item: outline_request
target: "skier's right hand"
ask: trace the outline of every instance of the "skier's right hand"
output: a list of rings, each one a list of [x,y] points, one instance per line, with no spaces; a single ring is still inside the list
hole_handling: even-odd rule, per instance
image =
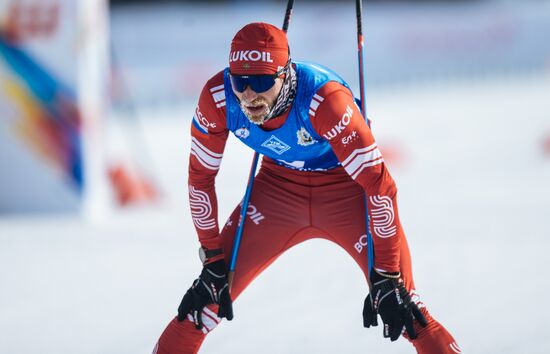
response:
[[[221,318],[233,319],[232,301],[229,293],[229,289],[226,272],[226,266],[224,260],[219,260],[205,265],[199,277],[193,283],[191,287],[184,296],[178,308],[178,314],[177,318],[180,323],[190,314],[197,329],[203,329],[202,315],[203,309],[206,305],[213,304],[219,305],[218,316]]]

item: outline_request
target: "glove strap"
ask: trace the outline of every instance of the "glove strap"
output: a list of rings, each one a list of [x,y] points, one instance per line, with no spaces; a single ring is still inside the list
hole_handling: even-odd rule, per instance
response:
[[[202,247],[200,248],[199,249],[199,257],[202,263],[204,264],[208,264],[212,259],[213,258],[219,255],[223,254],[223,249],[219,248],[220,249],[207,249],[203,247]]]
[[[385,278],[395,279],[399,279],[401,276],[400,272],[386,272],[380,271],[375,268],[372,269],[379,275]]]

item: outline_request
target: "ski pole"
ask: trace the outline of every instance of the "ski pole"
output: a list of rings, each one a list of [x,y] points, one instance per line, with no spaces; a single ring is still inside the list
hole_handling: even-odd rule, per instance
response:
[[[358,49],[359,82],[360,90],[361,112],[370,128],[370,121],[367,116],[367,112],[365,92],[364,71],[364,60],[363,56],[364,48],[364,42],[362,28],[362,0],[356,0],[357,35]],[[370,230],[370,220],[368,210],[368,197],[365,193],[366,232],[367,238],[368,275],[370,276],[374,263],[374,254],[373,239]]]
[[[287,32],[291,17],[293,8],[294,0],[289,0],[287,4],[287,7],[285,13],[284,21],[282,29],[285,33]]]
[[[367,111],[365,93],[364,70],[364,61],[363,57],[364,51],[364,42],[362,30],[362,0],[356,0],[356,7],[357,29],[358,58],[359,76],[360,92],[361,110],[364,117],[370,127],[370,122],[367,116]]]
[[[228,280],[229,289],[231,290],[238,256],[243,231],[248,207],[256,170],[259,158],[259,153],[255,151],[249,175],[246,192],[241,207],[240,218],[235,237],[232,250],[230,265],[229,267]],[[290,22],[294,1],[292,0],[288,0],[282,29],[286,34]]]

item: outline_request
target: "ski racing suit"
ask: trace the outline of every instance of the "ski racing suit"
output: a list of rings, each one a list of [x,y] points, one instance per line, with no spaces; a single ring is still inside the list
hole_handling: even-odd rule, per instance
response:
[[[406,288],[429,322],[426,327],[415,326],[419,337],[411,341],[419,354],[460,353],[460,349],[446,329],[430,315],[415,291],[408,245],[398,215],[395,184],[387,169],[382,155],[347,83],[332,71],[317,64],[301,62],[293,62],[297,77],[297,92],[291,107],[283,114],[266,122],[260,127],[250,122],[240,109],[239,103],[232,91],[227,68],[210,79],[203,89],[193,119],[191,130],[192,137],[189,170],[189,197],[193,220],[201,245],[208,249],[223,249],[225,254],[216,256],[229,264],[241,207],[237,206],[220,232],[218,227],[217,212],[217,200],[214,183],[222,158],[229,130],[245,144],[264,156],[252,190],[231,293],[233,300],[265,269],[289,248],[311,238],[324,238],[341,246],[357,263],[368,280],[368,262],[366,242],[366,223],[365,198],[367,203],[375,254],[374,268],[388,272],[400,272]],[[221,321],[216,315],[218,305],[210,305],[203,311],[203,330],[196,329],[190,319],[179,322],[175,319],[170,322],[155,347],[155,353],[197,353],[204,338]]]

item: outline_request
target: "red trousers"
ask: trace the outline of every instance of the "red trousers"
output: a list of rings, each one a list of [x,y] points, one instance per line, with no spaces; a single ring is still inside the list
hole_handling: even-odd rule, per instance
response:
[[[368,266],[365,232],[365,210],[364,201],[365,195],[363,189],[350,178],[343,168],[322,172],[301,172],[278,166],[271,162],[265,160],[255,180],[242,238],[231,295],[234,301],[257,276],[289,248],[311,238],[323,238],[334,242],[344,249],[357,263],[367,278]],[[180,323],[175,319],[170,322],[157,343],[154,353],[186,354],[197,353],[204,338],[221,320],[215,315],[218,306],[210,305],[203,316],[205,327],[202,331],[195,329],[192,321],[186,320]],[[428,321],[428,326],[424,328],[417,327],[418,339],[411,341],[419,354],[447,354],[460,353],[460,349],[445,328],[431,317],[423,303],[418,302]],[[231,254],[233,242],[240,215],[240,205],[234,211],[221,232],[227,265]],[[412,275],[411,260],[407,243],[404,238],[401,242],[401,272],[407,288],[414,293],[414,284]],[[369,290],[366,286],[365,297]]]

